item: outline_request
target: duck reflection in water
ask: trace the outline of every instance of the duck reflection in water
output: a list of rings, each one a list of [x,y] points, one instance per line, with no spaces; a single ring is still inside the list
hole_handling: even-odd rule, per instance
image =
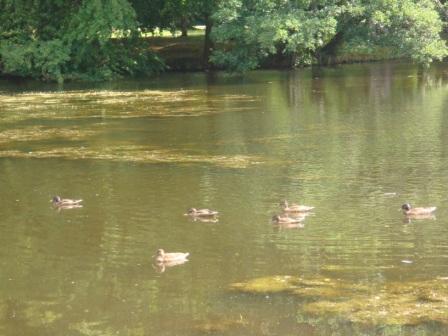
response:
[[[403,219],[403,223],[408,224],[412,223],[412,220],[423,220],[427,219],[432,220],[436,220],[436,216],[434,214],[430,213],[431,214],[422,214],[406,215]]]
[[[196,222],[196,221],[200,222],[209,223],[216,223],[220,220],[218,218],[214,217],[200,217],[190,216],[190,220]]]
[[[305,218],[305,216],[297,216],[291,217],[288,215],[275,215],[272,217],[272,221],[273,223],[282,224],[290,224],[302,222]]]
[[[189,260],[187,259],[183,260],[172,261],[162,262],[157,262],[155,261],[152,265],[153,268],[156,272],[161,273],[165,272],[166,268],[168,268],[186,263]]]
[[[272,223],[274,224],[273,226],[276,232],[284,229],[296,229],[303,228],[305,227],[304,223]]]

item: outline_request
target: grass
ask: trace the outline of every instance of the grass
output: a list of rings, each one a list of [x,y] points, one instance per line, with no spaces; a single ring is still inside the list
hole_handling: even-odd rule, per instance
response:
[[[188,31],[188,37],[182,37],[178,35],[174,36],[171,34],[163,33],[157,36],[153,36],[145,37],[149,48],[164,60],[170,70],[187,71],[203,69],[203,57],[204,35],[204,31],[196,29]]]

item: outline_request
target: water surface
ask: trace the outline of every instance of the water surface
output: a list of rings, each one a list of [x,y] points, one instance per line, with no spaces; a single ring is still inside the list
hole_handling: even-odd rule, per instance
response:
[[[445,208],[448,200],[448,82],[446,65],[437,65],[426,72],[413,65],[388,63],[285,71],[259,71],[242,78],[221,75],[169,74],[154,80],[125,81],[87,86],[73,84],[62,87],[32,83],[0,82],[0,267],[0,334],[7,335],[200,335],[210,333],[234,335],[446,335],[447,323],[430,315],[415,322],[354,321],[350,313],[310,313],[307,304],[323,301],[318,297],[302,297],[285,293],[261,295],[231,291],[230,284],[279,275],[339,281],[380,293],[392,283],[416,284],[437,281],[442,285],[435,308],[448,315],[448,212]],[[272,225],[269,218],[280,211],[278,204],[283,199],[315,206],[314,214],[307,217],[302,228],[289,229]],[[191,253],[190,262],[163,270],[154,268],[150,258],[158,248]],[[399,210],[405,201],[417,206],[439,206],[435,218],[406,220]],[[220,210],[219,223],[192,221],[182,215],[191,206]],[[84,199],[84,208],[58,211],[48,202],[53,195]],[[384,314],[388,314],[390,301],[384,301]]]

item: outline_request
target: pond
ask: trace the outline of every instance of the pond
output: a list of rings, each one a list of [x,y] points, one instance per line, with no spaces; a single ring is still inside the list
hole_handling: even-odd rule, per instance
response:
[[[70,84],[60,87],[48,84],[0,81],[0,335],[10,335],[316,335],[444,335],[448,334],[448,107],[448,66],[440,63],[427,70],[405,63],[379,63],[284,71],[257,71],[240,78],[221,74],[166,74],[154,80],[125,80],[94,85]],[[280,213],[279,203],[284,200],[316,207],[299,225],[276,225],[271,222],[272,215]],[[157,267],[151,259],[159,247],[169,252],[190,252],[189,262],[171,267]],[[400,206],[408,202],[415,206],[438,206],[435,216],[408,218],[401,213]],[[219,221],[196,221],[183,215],[191,207],[219,210]],[[54,196],[84,199],[82,208],[56,210],[48,201]]]

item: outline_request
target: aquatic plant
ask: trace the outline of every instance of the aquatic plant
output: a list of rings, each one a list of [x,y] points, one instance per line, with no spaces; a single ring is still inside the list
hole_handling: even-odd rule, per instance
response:
[[[32,141],[48,139],[61,138],[69,140],[76,140],[83,139],[96,133],[94,130],[84,129],[78,127],[62,128],[54,128],[39,126],[30,126],[32,127],[18,128],[5,130],[0,132],[0,144],[5,144],[18,141]]]
[[[339,280],[321,277],[317,277],[310,279],[295,276],[283,275],[262,277],[239,283],[235,283],[230,286],[231,289],[240,292],[252,294],[262,294],[285,293],[291,294],[302,297],[309,297],[328,298],[348,296],[352,290],[360,291],[368,291],[367,287],[359,284],[355,285]]]
[[[0,94],[0,101],[2,108],[0,115],[0,122],[11,122],[32,119],[72,119],[89,118],[114,119],[148,117],[174,117],[197,116],[236,111],[254,110],[254,102],[259,101],[257,97],[246,95],[231,94],[211,95],[205,90],[188,90],[166,91],[156,90],[122,91],[100,90],[96,91],[41,92],[24,93],[11,95]]]
[[[303,311],[313,316],[321,316],[334,315],[352,322],[371,325],[413,325],[433,321],[448,324],[448,280],[443,278],[424,281],[402,282],[392,282],[374,286],[368,286],[364,284],[352,283],[336,279],[330,279],[319,277],[308,279],[291,276],[272,276],[253,279],[245,282],[232,284],[230,288],[234,291],[253,294],[269,294],[281,293],[307,300],[303,304]]]
[[[252,156],[240,155],[209,155],[189,154],[171,150],[132,145],[125,146],[113,146],[98,148],[74,147],[67,147],[57,148],[27,152],[16,150],[0,150],[0,157],[31,158],[61,158],[73,160],[81,159],[106,160],[121,162],[154,163],[198,164],[198,163],[214,165],[227,168],[246,168],[252,165],[262,163],[261,158]]]
[[[241,316],[238,318],[214,317],[209,319],[196,321],[193,328],[196,331],[203,333],[216,333],[229,332],[244,328],[248,325],[248,321],[247,321]]]

